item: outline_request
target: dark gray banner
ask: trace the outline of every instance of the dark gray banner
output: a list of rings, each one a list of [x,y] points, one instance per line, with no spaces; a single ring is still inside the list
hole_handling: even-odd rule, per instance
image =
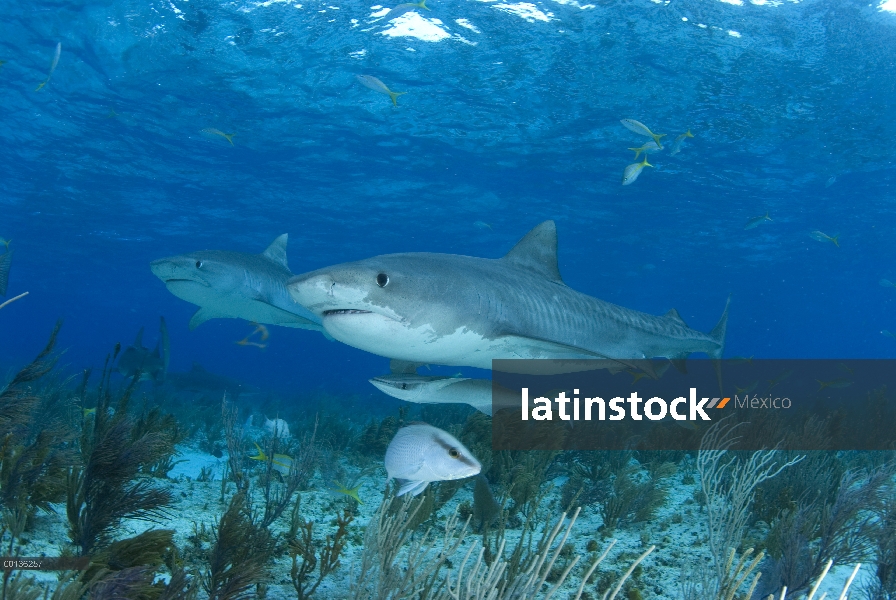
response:
[[[724,418],[726,425],[737,425],[737,439],[731,449],[754,450],[773,448],[796,450],[896,450],[896,360],[784,360],[728,359],[720,361],[705,360],[671,361],[495,360],[493,366],[493,447],[497,450],[697,450],[707,429]]]

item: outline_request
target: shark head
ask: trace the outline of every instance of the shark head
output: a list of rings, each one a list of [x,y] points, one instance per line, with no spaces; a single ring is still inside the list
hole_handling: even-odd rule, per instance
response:
[[[235,267],[227,252],[210,250],[194,252],[153,261],[150,265],[153,274],[165,283],[168,290],[177,297],[197,305],[203,305],[206,298],[215,290],[220,293],[237,290],[242,280],[242,270]]]

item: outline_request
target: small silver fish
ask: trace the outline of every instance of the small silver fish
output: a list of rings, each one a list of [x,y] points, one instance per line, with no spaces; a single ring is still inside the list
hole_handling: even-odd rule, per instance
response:
[[[629,185],[635,181],[639,176],[644,167],[647,166],[654,167],[647,162],[647,158],[646,155],[642,162],[630,164],[625,168],[622,180],[622,185]]]
[[[880,278],[879,283],[880,286],[889,288],[892,287],[896,287],[896,283],[891,282],[890,280],[885,279],[881,279]]]
[[[36,87],[35,91],[39,91],[48,83],[58,64],[61,54],[61,43],[57,43],[54,55],[49,71],[47,78],[41,83]]]
[[[818,241],[826,242],[830,242],[839,248],[839,235],[831,236],[817,230],[812,232],[808,235],[814,239]]]
[[[689,130],[681,135],[677,136],[674,142],[670,151],[670,156],[673,156],[679,153],[685,138],[694,138],[693,134]]]
[[[229,134],[215,128],[205,128],[200,131],[206,134],[219,136],[225,138],[232,146],[234,145],[232,139],[235,133],[231,133]]]
[[[649,141],[644,144],[640,147],[634,148],[627,148],[630,150],[635,152],[635,156],[634,158],[636,161],[641,153],[647,154],[658,152],[663,150],[663,146],[659,144],[655,141]]]
[[[391,99],[394,105],[397,106],[397,97],[408,92],[393,92],[380,80],[374,76],[366,75],[356,75],[357,80],[366,87],[375,91],[388,95]]]
[[[389,477],[397,480],[400,486],[397,496],[409,493],[415,496],[423,492],[430,482],[462,479],[479,474],[482,466],[458,440],[446,432],[430,425],[419,423],[400,428],[386,450],[385,465]]]
[[[765,215],[754,217],[750,219],[747,223],[744,228],[746,230],[752,229],[758,226],[765,221],[773,221],[769,216],[768,210]]]
[[[823,187],[827,188],[834,184],[837,180],[837,176],[835,175],[833,176],[832,176],[825,182],[825,186]]]
[[[654,134],[649,128],[639,121],[632,119],[622,119],[620,122],[624,127],[637,134],[653,138],[656,143],[660,145],[660,138],[665,136],[665,134]]]
[[[387,13],[383,17],[384,20],[391,20],[399,17],[408,12],[418,8],[427,10],[431,10],[426,4],[426,0],[421,0],[416,3],[406,3],[400,4],[394,7]]]
[[[492,230],[492,226],[489,224],[482,221],[474,221],[473,226],[479,229],[485,229]]]

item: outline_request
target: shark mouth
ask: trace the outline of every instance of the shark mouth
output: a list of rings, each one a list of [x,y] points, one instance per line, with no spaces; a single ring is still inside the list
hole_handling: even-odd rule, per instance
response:
[[[330,316],[352,314],[372,314],[371,311],[360,310],[352,309],[337,309],[333,310],[327,310],[322,313],[324,317]]]
[[[170,279],[164,280],[165,284],[178,283],[194,283],[202,285],[206,287],[211,287],[207,282],[201,280],[180,278],[172,278]]]

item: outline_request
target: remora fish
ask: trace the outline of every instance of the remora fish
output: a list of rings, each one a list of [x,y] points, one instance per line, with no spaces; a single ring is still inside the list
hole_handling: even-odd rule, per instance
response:
[[[124,377],[132,377],[139,372],[141,381],[146,380],[151,380],[157,383],[162,383],[165,378],[170,358],[169,337],[164,317],[160,317],[160,338],[153,352],[141,344],[144,331],[142,326],[137,335],[134,344],[125,349],[118,361],[118,370]]]
[[[532,229],[504,258],[490,259],[446,254],[414,253],[386,255],[325,268],[292,278],[287,286],[294,299],[322,319],[324,329],[339,341],[374,354],[410,362],[491,369],[493,359],[531,358],[624,360],[663,357],[679,361],[693,352],[705,352],[712,358],[722,358],[728,311],[727,305],[716,327],[708,334],[689,328],[675,310],[659,317],[614,305],[571,289],[563,283],[557,264],[557,236],[554,221],[547,221]]]
[[[417,423],[399,429],[387,448],[385,459],[385,465],[389,478],[395,478],[399,484],[398,496],[410,493],[415,496],[423,492],[430,482],[462,479],[476,475],[481,471],[481,465],[458,440],[446,432],[427,424]]]
[[[285,285],[292,275],[288,268],[286,252],[287,234],[282,234],[260,255],[216,250],[201,251],[157,260],[151,263],[151,271],[165,283],[168,290],[177,297],[200,306],[189,322],[189,328],[193,329],[211,318],[238,318],[254,322],[322,331],[318,317],[294,303],[287,292]]]
[[[493,387],[491,380],[441,376],[428,376],[417,374],[413,365],[408,369],[395,368],[395,363],[401,361],[393,361],[392,373],[372,378],[368,381],[385,394],[402,400],[417,403],[464,403],[491,417],[493,409]],[[494,396],[494,400],[500,408],[515,408],[519,406],[519,399],[509,390],[500,388]]]

